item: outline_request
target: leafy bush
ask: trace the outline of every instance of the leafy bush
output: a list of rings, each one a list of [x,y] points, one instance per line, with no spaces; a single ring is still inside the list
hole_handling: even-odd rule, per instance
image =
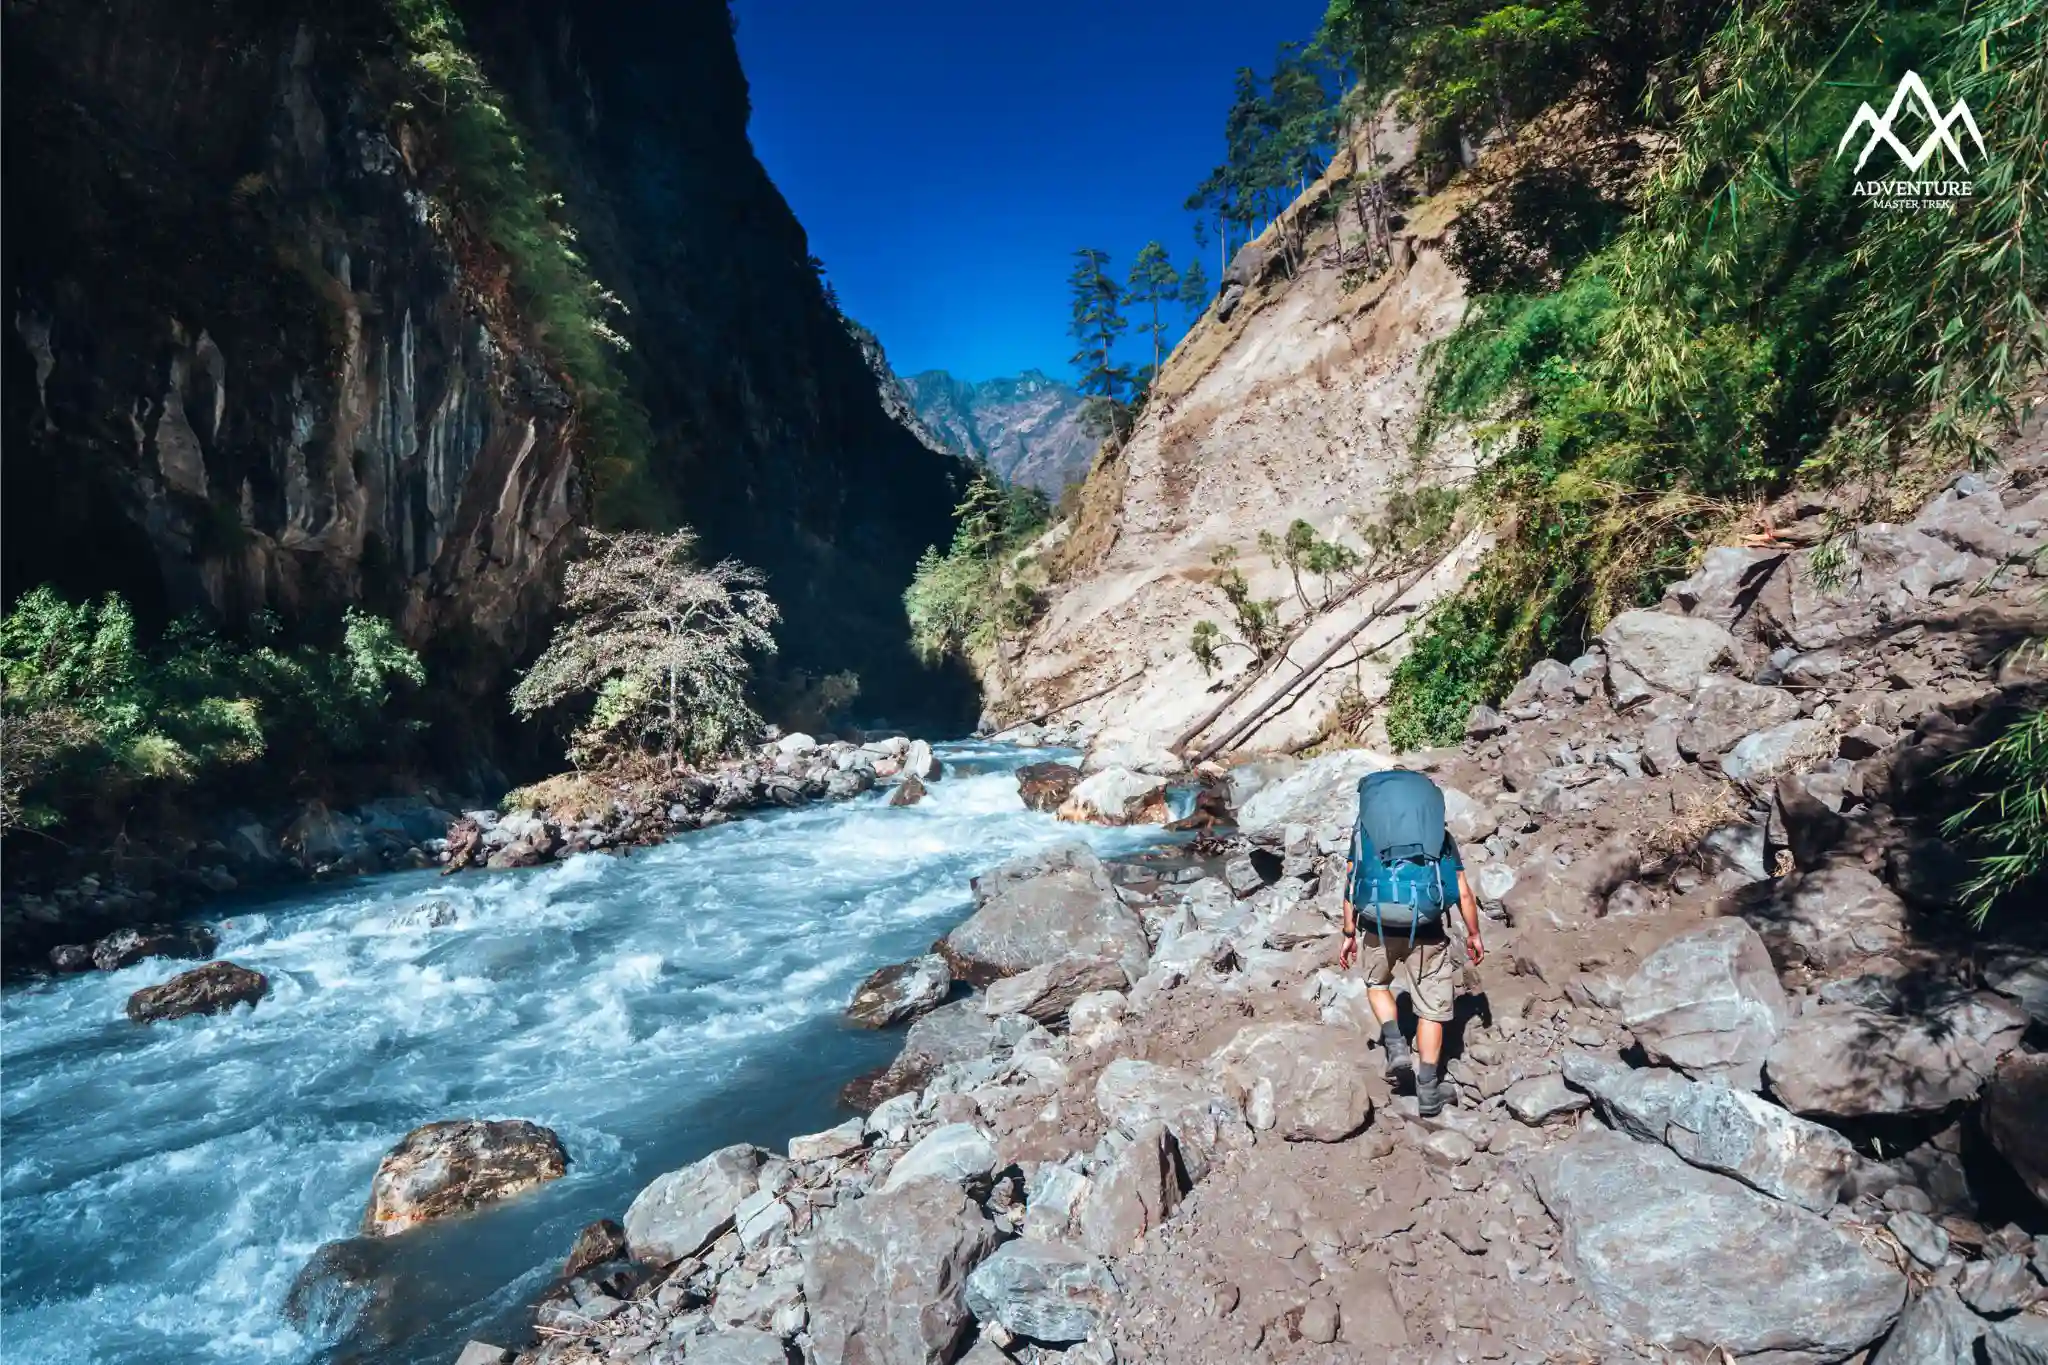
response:
[[[1977,875],[1961,889],[1973,921],[1981,926],[2001,900],[2048,877],[2048,707],[2037,706],[2013,722],[1996,740],[1965,755],[1955,766],[1956,772],[1981,784],[1985,793],[1948,820],[1943,831],[1978,852]]]
[[[345,615],[339,647],[277,646],[278,625],[266,615],[251,622],[252,643],[228,643],[196,618],[175,621],[150,653],[138,647],[133,616],[123,599],[111,594],[96,603],[70,603],[46,586],[29,591],[0,622],[0,731],[4,731],[7,775],[0,827],[49,827],[71,806],[112,798],[153,783],[191,783],[260,762],[275,775],[289,776],[324,759],[358,752],[381,739],[391,726],[384,714],[394,682],[421,684],[425,668],[387,622],[352,610]]]
[[[594,491],[599,521],[609,526],[647,526],[661,522],[663,509],[646,467],[652,439],[646,413],[630,395],[616,357],[628,344],[612,323],[625,307],[593,277],[570,225],[562,219],[563,202],[531,141],[466,44],[464,29],[446,0],[388,0],[414,72],[428,97],[420,112],[437,131],[452,171],[454,203],[485,240],[502,252],[510,267],[513,298],[544,348],[575,388],[584,466]]]
[[[757,571],[728,560],[706,568],[694,562],[695,534],[680,531],[660,536],[645,532],[591,533],[584,554],[566,573],[562,607],[566,618],[510,695],[514,712],[528,717],[575,698],[591,698],[590,718],[576,730],[570,754],[580,765],[651,752],[702,760],[717,757],[752,739],[762,725],[747,696],[753,658],[776,650],[770,629],[780,617]]]
[[[1001,637],[1027,628],[1038,611],[1037,595],[1010,571],[1016,552],[1031,540],[1050,518],[1047,500],[1040,491],[1002,485],[986,474],[978,475],[955,510],[956,531],[945,554],[930,546],[920,558],[904,598],[914,649],[929,662],[955,655],[975,659],[985,656]]]

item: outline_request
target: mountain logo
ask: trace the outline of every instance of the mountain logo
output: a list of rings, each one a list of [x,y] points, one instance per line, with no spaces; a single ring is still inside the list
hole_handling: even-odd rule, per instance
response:
[[[1867,101],[1861,104],[1855,117],[1839,143],[1835,159],[1839,160],[1857,133],[1867,127],[1870,132],[1854,168],[1860,173],[1874,150],[1882,143],[1889,145],[1909,172],[1917,173],[1938,148],[1944,148],[1959,170],[1969,167],[1965,149],[1953,131],[1958,124],[1967,132],[1981,157],[1986,147],[1967,103],[1959,99],[1947,114],[1943,115],[1921,78],[1913,71],[1906,72],[1881,117]],[[1917,151],[1909,150],[1893,132],[1894,122],[1910,98],[1931,129]]]

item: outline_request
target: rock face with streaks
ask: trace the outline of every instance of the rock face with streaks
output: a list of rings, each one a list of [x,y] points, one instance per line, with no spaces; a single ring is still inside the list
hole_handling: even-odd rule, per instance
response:
[[[411,1131],[378,1165],[362,1230],[374,1236],[394,1236],[419,1224],[466,1212],[516,1195],[567,1174],[568,1156],[558,1137],[549,1129],[526,1121],[461,1119],[436,1122]]]
[[[865,1361],[880,1365],[948,1365],[957,1355],[971,1323],[964,1290],[970,1274],[996,1249],[997,1230],[958,1186],[941,1180],[920,1180],[890,1192],[869,1196],[828,1216],[802,1251],[803,1283],[815,1353],[820,1360]]]

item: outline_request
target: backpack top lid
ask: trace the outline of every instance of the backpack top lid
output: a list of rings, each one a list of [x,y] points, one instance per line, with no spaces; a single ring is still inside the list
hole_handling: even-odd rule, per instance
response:
[[[1359,811],[1357,821],[1382,861],[1418,856],[1434,859],[1442,855],[1446,838],[1445,803],[1441,789],[1426,775],[1406,769],[1392,769],[1366,775],[1358,784]]]

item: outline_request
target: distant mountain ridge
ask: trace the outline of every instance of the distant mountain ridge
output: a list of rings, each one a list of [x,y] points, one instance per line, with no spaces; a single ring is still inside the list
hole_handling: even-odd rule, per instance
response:
[[[983,461],[1010,483],[1039,488],[1054,498],[1088,473],[1098,442],[1079,420],[1084,398],[1071,386],[1034,369],[1013,376],[974,383],[960,379],[943,370],[929,370],[901,380],[924,427],[954,451]]]

